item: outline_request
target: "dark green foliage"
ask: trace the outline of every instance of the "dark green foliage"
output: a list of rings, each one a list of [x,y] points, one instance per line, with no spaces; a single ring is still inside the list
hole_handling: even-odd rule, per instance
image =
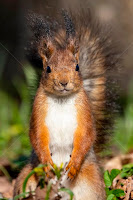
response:
[[[107,198],[107,200],[115,200],[119,199],[116,197],[120,197],[125,195],[124,191],[120,189],[112,189],[112,185],[113,181],[117,176],[117,175],[121,173],[121,170],[116,169],[112,169],[110,173],[108,172],[110,171],[105,171],[104,176],[105,187]]]
[[[127,178],[133,175],[133,163],[129,164],[123,166],[120,176],[121,174],[121,178]]]

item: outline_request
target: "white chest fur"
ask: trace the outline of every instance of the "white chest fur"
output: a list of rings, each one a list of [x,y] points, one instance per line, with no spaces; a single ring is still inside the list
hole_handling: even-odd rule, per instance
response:
[[[62,162],[64,164],[70,160],[70,155],[72,151],[73,145],[73,139],[75,130],[77,126],[77,122],[75,102],[76,96],[72,96],[74,97],[63,99],[54,99],[50,97],[48,97],[48,108],[47,115],[45,119],[45,122],[48,128],[50,135],[50,148],[52,155],[52,159],[54,163],[58,166],[60,166]]]

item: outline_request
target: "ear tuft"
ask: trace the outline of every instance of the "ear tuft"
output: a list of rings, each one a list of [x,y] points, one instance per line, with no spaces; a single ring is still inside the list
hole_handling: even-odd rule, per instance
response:
[[[79,49],[78,40],[77,42],[76,38],[69,38],[68,40],[68,44],[67,49],[71,51],[75,57],[78,63],[79,59]]]
[[[78,55],[79,49],[78,42],[76,38],[75,26],[73,22],[72,18],[67,11],[68,10],[63,9],[62,12],[63,18],[64,16],[64,21],[66,30],[67,44],[68,42],[67,49],[71,51],[78,61]]]
[[[64,20],[66,31],[67,37],[69,38],[70,37],[74,37],[75,35],[75,27],[70,15],[69,14],[67,11],[68,10],[62,9],[62,13]]]
[[[50,40],[46,41],[47,40],[42,39],[40,43],[38,51],[40,56],[41,56],[42,60],[43,60],[43,64],[47,64],[48,61],[52,55],[55,49],[54,45],[53,44]]]

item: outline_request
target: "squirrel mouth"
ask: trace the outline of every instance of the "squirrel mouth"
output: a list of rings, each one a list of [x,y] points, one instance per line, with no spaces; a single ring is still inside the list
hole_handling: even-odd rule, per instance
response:
[[[61,94],[66,94],[71,92],[73,90],[71,89],[65,88],[65,87],[62,89],[55,87],[54,86],[54,90]]]
[[[70,92],[70,89],[67,89],[65,88],[61,90],[58,90],[63,93]]]

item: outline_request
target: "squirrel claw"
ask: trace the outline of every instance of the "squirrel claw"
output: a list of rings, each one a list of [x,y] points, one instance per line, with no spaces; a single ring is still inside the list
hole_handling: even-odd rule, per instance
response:
[[[48,163],[44,168],[45,173],[48,173],[54,165],[52,159],[48,162],[45,163]]]
[[[69,170],[68,174],[68,178],[67,179],[73,180],[76,176],[78,172],[78,168],[77,170],[74,166],[71,166],[69,169],[69,164],[66,169],[67,172]]]
[[[47,174],[50,170],[50,166],[46,166],[45,168],[44,166],[44,170]]]

